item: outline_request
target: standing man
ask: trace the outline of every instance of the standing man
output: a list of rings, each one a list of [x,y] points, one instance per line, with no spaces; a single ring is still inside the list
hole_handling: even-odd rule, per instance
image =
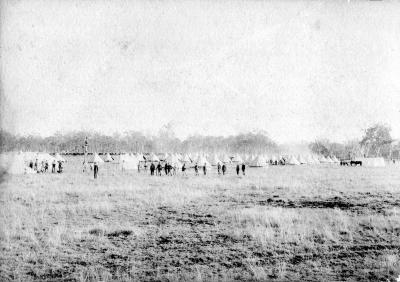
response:
[[[182,167],[182,174],[186,176],[187,175],[186,172],[185,162]]]
[[[204,163],[203,170],[204,175],[206,175],[207,168],[206,167],[206,163]]]
[[[98,171],[98,166],[97,162],[94,162],[94,179],[97,179]]]
[[[224,176],[226,171],[226,166],[224,163],[222,166],[222,172]]]
[[[162,168],[161,164],[159,162],[157,166],[158,174],[160,176],[161,176]]]
[[[195,175],[199,175],[198,171],[198,167],[197,162],[194,167],[195,171]]]
[[[242,167],[241,167],[243,175],[245,175],[245,170],[246,166],[245,168],[245,163],[242,163]]]
[[[155,166],[154,163],[151,163],[150,167],[150,171],[151,175],[154,175]]]
[[[52,163],[52,173],[55,173],[56,171],[56,160],[54,159]]]
[[[164,166],[165,174],[166,175],[168,175],[168,165],[166,162]]]
[[[240,169],[239,164],[237,164],[236,169],[237,175],[239,175]]]
[[[221,167],[221,165],[218,161],[217,167],[218,175],[220,175],[221,171],[220,173]]]

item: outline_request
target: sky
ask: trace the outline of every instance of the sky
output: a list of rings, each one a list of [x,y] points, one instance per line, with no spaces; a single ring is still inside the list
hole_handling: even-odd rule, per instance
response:
[[[1,1],[1,54],[1,127],[15,134],[36,134],[44,136],[76,130],[94,130],[107,134],[133,130],[155,135],[163,125],[171,123],[179,139],[195,134],[223,136],[258,130],[266,131],[277,142],[311,141],[317,138],[327,138],[338,142],[361,137],[364,129],[377,122],[389,125],[395,138],[400,138],[400,2],[390,1],[130,1],[31,1],[27,0],[9,1]]]

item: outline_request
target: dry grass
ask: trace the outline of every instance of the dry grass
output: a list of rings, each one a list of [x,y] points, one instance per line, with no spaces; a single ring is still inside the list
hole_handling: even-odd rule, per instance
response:
[[[356,280],[393,281],[400,273],[400,171],[397,166],[380,169],[327,167],[274,167],[267,169],[249,169],[245,177],[236,177],[231,169],[229,176],[221,177],[212,172],[206,176],[153,177],[135,172],[121,172],[111,165],[101,168],[99,179],[94,180],[90,174],[81,174],[77,160],[71,159],[63,175],[30,175],[9,177],[0,185],[0,245],[1,249],[0,280],[59,280],[63,279],[80,281],[143,280],[173,281],[292,280]]]

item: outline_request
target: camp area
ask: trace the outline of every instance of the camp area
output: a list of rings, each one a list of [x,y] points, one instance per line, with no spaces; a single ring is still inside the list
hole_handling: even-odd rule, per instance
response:
[[[88,154],[87,162],[99,164],[99,177],[94,180],[92,168],[82,171],[83,156],[63,155],[63,173],[25,171],[30,158],[35,159],[38,154],[14,152],[16,164],[12,165],[13,173],[3,174],[0,223],[3,227],[1,237],[3,267],[1,273],[2,280],[12,279],[25,280],[53,280],[62,279],[84,281],[136,280],[140,281],[245,280],[341,280],[351,272],[356,279],[383,281],[397,271],[398,263],[395,259],[399,251],[400,166],[387,163],[383,166],[344,166],[313,156],[259,154],[254,156],[241,154],[152,153]],[[166,174],[163,169],[167,160],[174,166],[188,165],[185,175],[180,169],[174,174]],[[151,176],[146,162],[163,163],[161,176]],[[201,171],[197,177],[193,166],[198,163],[207,167],[207,175]],[[235,173],[239,158],[246,167],[246,173]],[[228,165],[226,175],[218,174],[218,163],[224,164]],[[51,162],[55,154],[39,153]],[[275,161],[286,160],[286,164],[275,165]]]

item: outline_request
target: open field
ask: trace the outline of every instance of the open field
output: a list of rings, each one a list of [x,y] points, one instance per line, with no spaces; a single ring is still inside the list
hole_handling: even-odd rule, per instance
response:
[[[212,173],[206,176],[170,176],[154,177],[134,171],[122,173],[110,164],[100,168],[100,177],[95,181],[92,175],[80,173],[77,159],[70,159],[63,174],[7,176],[0,187],[0,235],[1,253],[0,280],[50,280],[107,281],[111,280],[164,281],[190,280],[201,281],[231,281],[236,280],[257,281],[274,280],[279,281],[310,280],[333,281],[393,281],[400,275],[400,167],[393,166],[384,168],[301,166],[271,167],[267,169],[249,168],[246,176],[237,177],[231,168],[227,176],[222,177]]]

